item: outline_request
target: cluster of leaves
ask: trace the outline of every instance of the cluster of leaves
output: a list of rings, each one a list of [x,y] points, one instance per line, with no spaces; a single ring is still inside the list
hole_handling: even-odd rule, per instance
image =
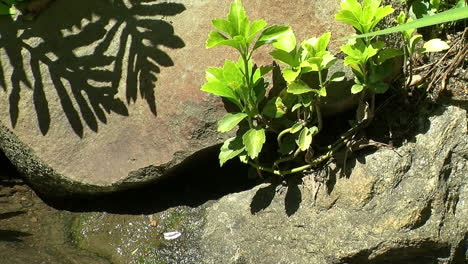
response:
[[[215,19],[211,22],[217,30],[211,32],[205,47],[228,46],[236,49],[240,55],[237,62],[226,60],[222,68],[207,68],[206,73],[206,82],[200,90],[223,97],[238,107],[237,111],[229,113],[218,123],[218,132],[227,132],[239,126],[237,135],[225,141],[221,148],[219,159],[221,165],[232,158],[239,157],[242,162],[248,163],[258,169],[279,175],[284,175],[301,171],[311,167],[332,156],[337,149],[341,148],[360,127],[372,119],[375,94],[383,93],[390,87],[384,80],[389,71],[388,66],[393,58],[407,54],[414,54],[424,51],[441,51],[441,41],[428,41],[421,50],[417,44],[422,38],[414,33],[414,29],[408,28],[402,31],[406,41],[404,49],[386,47],[385,42],[375,40],[378,23],[395,10],[390,6],[381,6],[381,0],[363,0],[362,4],[355,0],[341,0],[341,11],[335,15],[335,19],[350,25],[363,37],[353,37],[340,49],[346,54],[344,65],[353,69],[355,83],[351,88],[352,94],[360,94],[360,100],[353,127],[328,147],[318,148],[312,143],[323,127],[320,106],[323,99],[327,97],[327,87],[331,82],[342,81],[345,73],[336,72],[328,76],[328,70],[337,60],[327,49],[331,36],[330,32],[305,40],[298,45],[292,29],[287,26],[270,26],[263,20],[249,21],[240,0],[233,0],[226,19]],[[271,66],[256,66],[252,60],[252,55],[259,47],[270,43],[274,48],[269,54],[284,65],[281,72],[286,84],[279,92],[269,88],[264,76],[271,70]],[[276,136],[277,151],[272,158],[262,156],[262,150],[267,139],[267,131]],[[399,24],[411,23],[411,19],[406,19],[405,15],[401,15],[396,19]],[[291,168],[291,161],[299,161],[301,165]],[[312,82],[310,76],[314,77],[318,81]],[[265,161],[270,165],[266,166]]]
[[[409,7],[409,15],[412,19],[416,19],[428,16],[432,16],[440,12],[450,9],[454,8],[458,8],[467,6],[467,0],[400,0],[406,3]]]

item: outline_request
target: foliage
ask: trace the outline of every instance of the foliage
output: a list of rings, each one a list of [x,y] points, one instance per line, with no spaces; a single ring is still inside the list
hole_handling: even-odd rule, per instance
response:
[[[388,71],[386,64],[396,57],[446,49],[446,44],[439,40],[428,41],[421,49],[418,45],[421,38],[412,27],[412,23],[427,25],[428,18],[412,21],[403,15],[398,16],[397,20],[405,38],[405,49],[388,48],[385,43],[374,38],[378,33],[378,23],[395,10],[390,6],[381,6],[381,0],[363,0],[362,4],[355,0],[341,0],[341,10],[335,15],[336,19],[350,25],[361,35],[349,39],[348,43],[340,48],[345,55],[344,64],[353,70],[355,83],[351,88],[351,93],[360,95],[356,116],[351,128],[333,143],[324,147],[319,147],[315,140],[323,128],[321,105],[327,96],[327,87],[332,82],[343,81],[344,73],[336,72],[328,76],[329,68],[338,61],[327,49],[331,36],[330,32],[305,40],[298,44],[291,28],[287,26],[268,26],[264,20],[250,21],[247,17],[240,0],[233,0],[226,19],[215,19],[211,21],[216,30],[211,32],[206,43],[207,48],[226,46],[236,49],[240,55],[237,61],[225,60],[223,67],[206,69],[206,81],[201,90],[224,98],[237,107],[236,111],[228,113],[218,123],[218,132],[228,132],[239,126],[237,134],[224,142],[219,155],[220,165],[238,156],[242,162],[249,163],[259,171],[265,171],[282,176],[302,171],[318,164],[334,155],[336,151],[348,143],[358,130],[366,126],[373,118],[375,94],[383,93],[390,87],[384,80]],[[257,66],[252,60],[252,55],[259,47],[270,43],[274,48],[269,54],[283,65],[281,73],[285,83],[284,87],[270,89],[265,77],[272,67],[268,66]],[[276,137],[276,153],[264,151],[264,146],[272,136]],[[438,21],[448,19],[437,17]],[[458,13],[458,17],[467,15]]]

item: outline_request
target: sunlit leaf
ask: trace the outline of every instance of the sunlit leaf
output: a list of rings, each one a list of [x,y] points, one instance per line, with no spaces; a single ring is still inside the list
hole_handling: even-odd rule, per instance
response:
[[[449,49],[449,45],[445,42],[440,39],[436,38],[434,39],[432,39],[424,43],[423,48],[425,53],[426,52],[438,52]]]
[[[356,94],[360,92],[364,89],[363,85],[358,84],[354,84],[351,89],[351,92],[354,94]]]
[[[223,166],[224,163],[229,160],[237,156],[243,152],[245,148],[242,142],[242,138],[240,137],[234,137],[225,141],[220,150],[219,156],[220,166]]]
[[[254,50],[258,48],[263,45],[273,43],[283,36],[283,34],[290,34],[291,28],[287,26],[279,26],[275,25],[267,28],[261,33],[257,41],[254,46]]]
[[[288,85],[287,90],[287,92],[292,94],[296,94],[296,95],[305,93],[314,91],[313,90],[313,89],[308,86],[304,81],[300,80],[296,80]]]
[[[290,83],[296,80],[296,79],[299,75],[300,74],[300,70],[295,70],[286,68],[282,70],[282,74],[284,79],[289,83]]]
[[[313,136],[310,130],[306,127],[304,127],[301,131],[299,135],[299,138],[297,143],[300,149],[303,151],[307,150],[310,146],[312,142]]]
[[[231,130],[235,127],[244,119],[248,116],[247,114],[243,113],[227,113],[223,118],[223,119],[218,122],[218,126],[217,130],[220,132],[227,132]]]
[[[250,158],[255,159],[259,155],[266,140],[265,134],[265,130],[260,128],[250,128],[242,137],[242,139],[246,149],[247,153]]]
[[[344,80],[345,78],[345,73],[343,72],[334,72],[330,78],[330,82],[339,82]]]
[[[279,97],[275,97],[268,100],[263,110],[263,114],[271,118],[281,118],[286,113],[287,109],[285,105],[283,103],[281,98]]]

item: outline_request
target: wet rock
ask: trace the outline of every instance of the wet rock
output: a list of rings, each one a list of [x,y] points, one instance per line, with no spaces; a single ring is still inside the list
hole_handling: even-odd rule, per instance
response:
[[[160,179],[166,172],[195,152],[223,141],[223,136],[216,132],[216,123],[225,113],[222,101],[199,90],[204,81],[204,68],[222,65],[224,58],[236,59],[234,53],[224,48],[205,50],[205,42],[211,28],[211,19],[226,16],[231,1],[172,1],[168,3],[141,1],[95,1],[87,0],[74,3],[54,1],[32,22],[24,21],[21,16],[1,18],[0,26],[3,30],[0,42],[0,148],[33,188],[45,196],[63,197],[71,195],[105,193],[134,187]],[[299,39],[318,35],[328,31],[333,31],[333,39],[338,39],[352,32],[349,27],[330,21],[337,9],[339,0],[329,3],[300,0],[291,5],[290,1],[263,1],[244,1],[250,19],[264,18],[271,24],[287,24],[293,27]],[[272,63],[264,48],[256,59],[261,63]],[[335,41],[331,45],[335,51],[340,43]]]
[[[395,263],[466,263],[466,243],[468,235],[468,209],[466,205],[468,197],[467,127],[467,112],[454,106],[446,107],[441,106],[429,114],[429,119],[421,117],[421,133],[394,150],[382,148],[371,154],[358,156],[354,164],[348,164],[352,173],[346,178],[335,172],[330,173],[328,186],[320,186],[315,200],[316,183],[306,176],[301,184],[290,182],[287,186],[263,184],[251,190],[226,196],[209,206],[202,241],[205,263],[314,263],[318,264],[341,263]]]

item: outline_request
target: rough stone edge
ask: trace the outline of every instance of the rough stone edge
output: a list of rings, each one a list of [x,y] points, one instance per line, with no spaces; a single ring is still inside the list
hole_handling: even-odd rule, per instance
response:
[[[71,179],[59,173],[52,168],[35,155],[34,151],[23,143],[6,127],[0,121],[0,149],[10,161],[29,185],[40,194],[49,198],[59,198],[68,197],[105,194],[137,187],[160,180],[166,173],[190,155],[190,153],[178,152],[170,162],[157,166],[153,165],[133,171],[129,172],[128,177],[109,185],[88,184],[79,182]]]

